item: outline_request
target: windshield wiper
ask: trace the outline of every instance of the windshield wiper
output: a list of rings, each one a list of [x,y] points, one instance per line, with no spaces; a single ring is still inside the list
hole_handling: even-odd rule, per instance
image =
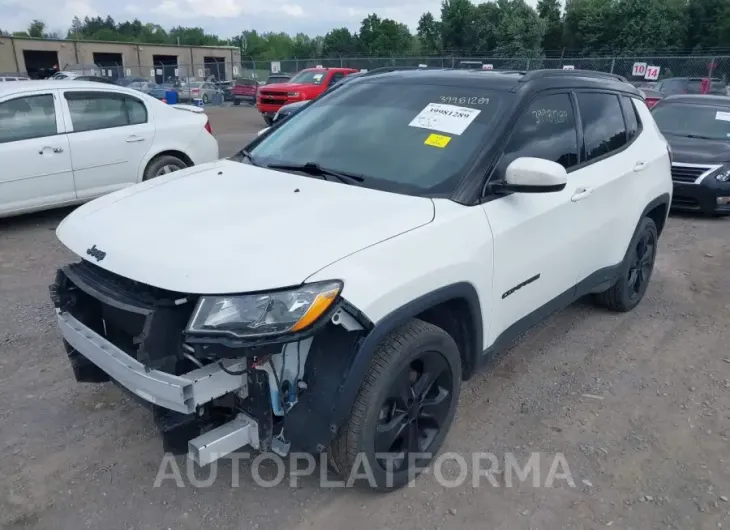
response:
[[[316,176],[321,176],[327,180],[327,177],[332,177],[343,183],[352,184],[362,183],[365,179],[361,176],[344,172],[327,169],[316,163],[312,162],[302,164],[272,164],[265,166],[270,169],[273,169],[304,172]]]
[[[711,140],[716,139],[711,137],[703,135],[691,134],[684,134],[680,136],[683,136],[689,138],[696,139],[700,139]]]
[[[259,166],[254,159],[252,154],[245,149],[241,149],[241,150],[230,158],[238,162],[239,162],[244,159],[248,159],[252,166]],[[240,158],[241,160],[236,160],[236,158]]]

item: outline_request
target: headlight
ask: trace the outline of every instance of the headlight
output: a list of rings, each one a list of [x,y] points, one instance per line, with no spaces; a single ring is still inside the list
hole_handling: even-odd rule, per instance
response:
[[[188,326],[187,331],[192,334],[215,334],[226,335],[242,338],[250,338],[302,331],[312,325],[332,307],[342,289],[342,283],[337,280],[318,283],[308,284],[291,290],[256,294],[232,296],[203,296],[199,301]]]
[[[726,182],[730,181],[730,167],[726,165],[722,167],[715,172],[714,176],[716,180],[722,182]]]
[[[288,92],[287,95],[289,97],[299,97],[299,93],[297,92]]]

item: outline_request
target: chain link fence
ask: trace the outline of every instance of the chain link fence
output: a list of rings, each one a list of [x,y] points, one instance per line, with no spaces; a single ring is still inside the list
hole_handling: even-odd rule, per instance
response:
[[[275,61],[244,60],[240,62],[225,61],[190,64],[155,64],[136,66],[109,64],[66,65],[63,70],[85,75],[104,77],[120,83],[136,81],[165,85],[184,86],[194,82],[210,82],[219,90],[222,97],[216,97],[215,102],[224,101],[227,90],[235,79],[244,78],[264,82],[272,72],[283,73],[292,75],[303,69],[318,67],[343,67],[368,70],[388,66],[444,68],[458,68],[461,62],[478,62],[495,70],[522,70],[571,68],[609,72],[621,75],[634,82],[654,81],[672,77],[716,78],[726,84],[730,76],[730,56],[704,56],[624,57],[510,58],[482,56],[446,56],[370,57],[366,56],[317,58],[294,58]],[[642,75],[637,75],[636,65],[643,66]],[[646,80],[646,72],[657,73],[657,80],[650,75]]]
[[[484,65],[490,65],[495,70],[530,70],[546,68],[550,69],[567,67],[616,73],[632,80],[639,81],[644,77],[634,75],[634,64],[643,64],[647,67],[658,67],[658,80],[670,77],[713,77],[726,81],[730,76],[730,56],[704,56],[675,56],[653,57],[641,56],[603,57],[513,58],[480,56],[462,56],[354,57],[343,56],[324,58],[296,58],[273,61],[243,60],[240,69],[241,76],[265,80],[269,73],[275,70],[285,73],[294,73],[300,70],[319,66],[326,67],[343,67],[361,69],[370,69],[389,66],[404,66],[415,67],[421,65],[440,68],[457,68],[461,62],[480,62]]]

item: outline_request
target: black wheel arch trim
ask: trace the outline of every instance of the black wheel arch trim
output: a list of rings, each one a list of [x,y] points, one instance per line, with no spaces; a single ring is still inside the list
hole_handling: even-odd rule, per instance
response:
[[[465,352],[465,363],[463,378],[467,378],[473,373],[477,360],[483,349],[483,330],[481,306],[476,289],[470,282],[460,282],[445,286],[421,296],[396,309],[377,322],[374,326],[358,345],[348,372],[344,378],[335,412],[333,430],[336,431],[346,420],[349,415],[372,358],[378,345],[388,333],[425,311],[445,302],[453,300],[464,300],[468,308],[474,333],[469,343],[469,351]]]
[[[645,208],[637,221],[636,230],[638,230],[641,219],[647,217],[650,212],[659,206],[666,206],[666,212],[664,222],[665,223],[668,216],[671,204],[671,195],[668,193],[664,193],[650,201]],[[663,227],[657,226],[658,230],[658,236],[660,236]],[[632,237],[632,241],[635,234],[635,232]]]

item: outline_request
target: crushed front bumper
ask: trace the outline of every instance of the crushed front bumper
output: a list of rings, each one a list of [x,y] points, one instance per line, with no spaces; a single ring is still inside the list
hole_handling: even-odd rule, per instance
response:
[[[124,387],[147,402],[184,414],[193,414],[196,408],[235,390],[246,393],[247,389],[247,377],[240,375],[232,375],[225,372],[219,363],[214,363],[181,375],[173,375],[157,370],[150,369],[83,324],[70,314],[69,312],[57,311],[58,324],[65,341],[78,353]],[[246,359],[220,361],[228,371],[236,373],[246,369]]]

